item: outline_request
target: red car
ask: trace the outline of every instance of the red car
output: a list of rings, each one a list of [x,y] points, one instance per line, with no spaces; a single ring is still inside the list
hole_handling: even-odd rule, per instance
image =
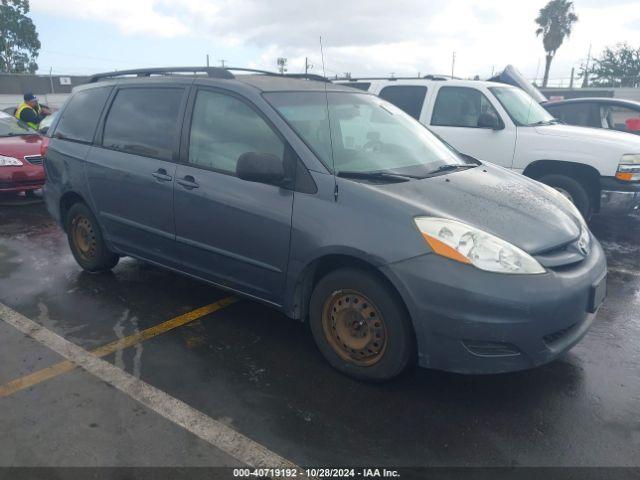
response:
[[[45,181],[45,176],[41,151],[42,138],[38,133],[8,114],[0,111],[0,193],[9,192],[29,192],[42,188]]]

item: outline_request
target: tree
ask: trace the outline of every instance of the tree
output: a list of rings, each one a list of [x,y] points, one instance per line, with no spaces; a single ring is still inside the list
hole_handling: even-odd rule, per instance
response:
[[[39,68],[35,61],[41,46],[34,23],[27,15],[29,8],[29,0],[0,0],[0,71],[12,73],[23,73],[28,72],[33,73]]]
[[[640,87],[640,47],[635,49],[626,43],[620,43],[613,47],[606,47],[599,58],[594,59],[594,63],[589,72],[592,77],[591,84],[597,86],[624,87]]]
[[[573,9],[573,2],[565,0],[551,0],[546,6],[541,9],[538,16],[535,21],[539,26],[536,31],[537,36],[543,35],[543,45],[546,52],[545,72],[543,82],[543,88],[547,86],[551,63],[557,51],[562,44],[565,37],[569,37],[573,25],[578,19]]]

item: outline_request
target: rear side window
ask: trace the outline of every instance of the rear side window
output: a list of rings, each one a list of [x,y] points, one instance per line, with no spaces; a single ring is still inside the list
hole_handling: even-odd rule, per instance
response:
[[[485,113],[489,113],[500,118],[495,110],[485,95],[480,91],[474,88],[462,87],[441,87],[438,92],[432,115],[431,125],[438,126],[447,126],[477,128],[480,116]]]
[[[177,88],[129,88],[120,90],[117,94],[109,111],[105,124],[103,138],[103,146],[128,153],[156,158],[163,160],[171,160],[177,141],[179,122],[179,113],[185,89]]]
[[[422,109],[427,90],[427,86],[419,86],[399,85],[397,86],[389,86],[382,89],[379,96],[385,100],[388,101],[404,111],[415,119],[419,119]]]
[[[111,91],[110,87],[101,87],[81,91],[73,95],[65,109],[54,133],[54,137],[66,139],[81,142],[91,143],[96,129],[99,118],[105,103]]]
[[[606,128],[637,133],[640,132],[640,111],[631,109],[623,106],[612,104],[607,104],[600,107],[600,117],[602,120],[602,126]]]

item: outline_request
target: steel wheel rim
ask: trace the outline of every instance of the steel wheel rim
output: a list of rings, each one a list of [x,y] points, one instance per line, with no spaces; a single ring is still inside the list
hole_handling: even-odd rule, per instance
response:
[[[341,290],[332,293],[323,304],[322,321],[325,337],[332,348],[342,359],[359,366],[370,366],[378,362],[384,355],[387,345],[387,331],[385,322],[379,308],[371,300],[361,293],[354,290]]]
[[[74,217],[72,224],[72,236],[74,244],[79,255],[85,260],[90,260],[96,255],[96,236],[90,221],[87,217],[81,216]]]

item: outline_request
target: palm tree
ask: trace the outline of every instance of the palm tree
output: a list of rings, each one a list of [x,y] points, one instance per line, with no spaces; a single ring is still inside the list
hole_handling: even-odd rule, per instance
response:
[[[569,38],[573,24],[578,20],[578,16],[574,13],[573,2],[565,0],[551,0],[545,7],[541,9],[538,16],[535,21],[539,26],[536,31],[537,36],[542,35],[543,39],[543,45],[546,52],[546,57],[545,70],[543,82],[543,87],[547,86],[551,63],[557,51],[562,44],[565,36]]]

